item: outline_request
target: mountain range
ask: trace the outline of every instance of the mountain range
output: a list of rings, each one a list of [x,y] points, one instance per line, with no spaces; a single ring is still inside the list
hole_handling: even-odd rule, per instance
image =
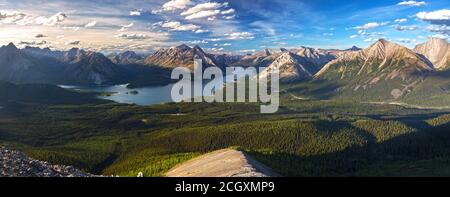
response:
[[[139,55],[132,51],[115,54],[104,55],[100,53],[76,48],[65,51],[53,51],[48,48],[27,47],[20,49],[11,43],[0,48],[0,79],[17,83],[44,83],[74,85],[107,85],[125,83],[132,83],[138,79],[140,85],[149,85],[169,83],[170,70],[179,66],[187,67],[192,70],[194,57],[202,59],[204,67],[214,66],[224,69],[228,66],[255,66],[260,67],[273,66],[279,66],[285,61],[291,61],[297,64],[302,64],[310,74],[306,77],[301,77],[306,79],[319,70],[322,65],[337,57],[330,52],[304,47],[290,50],[288,55],[282,55],[288,52],[285,48],[277,52],[267,49],[262,52],[248,55],[213,54],[207,53],[199,46],[190,47],[184,44],[179,46],[158,50],[146,56]],[[291,80],[298,81],[295,76]],[[288,69],[285,75],[290,75]],[[305,73],[298,73],[299,77]]]
[[[426,77],[428,73],[434,70],[433,65],[426,58],[403,46],[381,39],[365,49],[358,51],[346,53],[325,65],[320,71],[315,74],[314,79],[318,80],[333,81],[337,81],[341,86],[339,91],[350,91],[356,94],[366,95],[372,98],[385,98],[391,96],[396,99],[408,93],[416,84],[421,82]],[[373,92],[377,94],[367,94],[368,88]]]
[[[11,43],[0,48],[0,80],[18,83],[41,83],[71,85],[108,85],[130,83],[134,83],[144,85],[159,85],[171,83],[169,70],[162,68],[157,68],[149,66],[135,65],[139,59],[131,54],[120,54],[121,60],[115,63],[101,53],[75,48],[65,51],[53,51],[47,48],[26,47],[22,49],[18,49],[14,44]]]
[[[403,46],[381,39],[377,41],[365,49],[349,51],[340,53],[335,60],[330,61],[325,65],[307,82],[292,88],[292,91],[305,96],[315,97],[324,99],[337,98],[353,99],[369,101],[398,102],[408,101],[414,103],[429,103],[440,104],[445,103],[445,99],[450,91],[450,76],[448,56],[448,44],[445,40],[434,38],[430,38],[427,42],[419,45],[413,50],[407,48]]]
[[[144,58],[143,56],[137,54],[133,51],[125,51],[125,52],[117,54],[115,53],[113,53],[107,56],[113,63],[122,65],[133,64],[141,64]]]
[[[202,59],[203,65],[207,67],[210,66],[215,66],[219,67],[224,66],[219,63],[215,61],[214,56],[206,53],[197,45],[192,48],[184,44],[179,46],[166,49],[159,49],[154,53],[150,55],[144,60],[144,64],[149,65],[155,65],[164,67],[169,68],[173,68],[181,66],[186,67],[193,70],[194,64],[194,58]]]
[[[19,49],[12,43],[0,48],[0,80],[18,83],[42,83],[76,85],[99,85],[131,83],[132,87],[152,85],[160,85],[172,82],[169,78],[171,69],[182,66],[193,70],[193,58],[199,58],[203,60],[204,67],[214,66],[223,69],[229,66],[248,66],[265,67],[260,76],[266,75],[272,70],[276,68],[280,70],[280,79],[282,83],[300,83],[300,85],[292,90],[300,94],[310,95],[321,98],[338,97],[345,97],[362,98],[366,100],[394,100],[426,94],[445,94],[450,87],[450,78],[446,77],[450,69],[450,47],[446,40],[431,37],[427,42],[418,45],[412,49],[381,39],[364,49],[353,47],[347,50],[327,49],[319,49],[304,47],[277,50],[268,49],[252,54],[243,55],[217,54],[206,53],[200,46],[190,47],[184,44],[176,47],[160,49],[146,56],[137,54],[131,51],[106,56],[101,53],[74,48],[67,51],[53,51],[47,48],[42,49],[31,47]],[[438,88],[426,88],[437,83],[442,85]]]

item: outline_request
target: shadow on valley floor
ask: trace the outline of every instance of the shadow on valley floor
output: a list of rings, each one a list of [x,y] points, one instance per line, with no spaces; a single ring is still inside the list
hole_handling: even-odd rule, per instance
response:
[[[428,129],[432,128],[432,125],[431,125],[426,121],[431,119],[436,118],[442,115],[448,114],[448,112],[435,112],[427,114],[425,113],[417,114],[411,114],[399,116],[395,116],[377,115],[366,115],[366,117],[376,120],[382,120],[380,121],[391,120],[398,121],[403,123],[410,127],[411,127],[418,130]]]
[[[357,128],[349,122],[347,121],[333,121],[321,120],[313,123],[314,125],[318,130],[321,134],[324,134],[329,136],[335,132],[347,130],[354,130],[357,134],[362,136],[370,143],[375,143],[377,140],[375,136],[368,132],[362,129],[358,128]]]
[[[269,153],[250,151],[249,153],[254,156],[260,161],[274,168],[275,171],[286,176],[450,176],[450,143],[450,122],[444,125],[396,137],[381,143],[368,142],[365,146],[349,148],[339,152],[310,156],[299,156],[294,154],[278,153]]]

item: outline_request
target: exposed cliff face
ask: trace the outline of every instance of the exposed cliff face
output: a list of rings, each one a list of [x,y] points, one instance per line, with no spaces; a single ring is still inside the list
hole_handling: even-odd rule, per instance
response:
[[[79,84],[85,82],[88,84],[92,83],[95,84],[107,84],[113,81],[120,80],[122,74],[119,68],[108,59],[103,54],[95,52],[90,51],[86,51],[79,49],[74,48],[65,53],[62,61],[69,64],[64,71],[68,77],[69,81]]]
[[[333,60],[336,59],[336,56],[326,51],[307,47],[302,47],[302,48],[290,50],[293,52],[297,55],[304,58],[308,61],[315,64],[314,66],[321,67]]]
[[[114,63],[123,65],[134,64],[139,64],[143,62],[140,62],[144,59],[143,57],[137,54],[133,51],[127,51],[122,53],[116,54],[112,54],[107,57]]]
[[[35,60],[35,59],[19,50],[14,44],[10,43],[10,44],[6,46],[2,46],[0,49],[0,79],[15,82],[45,82],[46,74],[40,68],[39,62]]]
[[[417,45],[414,50],[415,52],[423,55],[429,59],[437,70],[447,70],[450,66],[450,45],[447,41],[443,39],[430,37],[427,42]]]
[[[314,62],[309,61],[310,59],[303,57],[297,55],[291,52],[287,51],[278,56],[265,70],[260,73],[260,77],[265,77],[271,72],[275,69],[279,69],[280,81],[286,83],[305,80],[310,79],[319,68]]]
[[[269,49],[265,49],[264,51],[258,52],[254,54],[248,54],[244,56],[238,61],[231,65],[235,66],[239,66],[250,67],[250,66],[257,67],[266,67],[270,65],[273,61],[281,55],[282,54],[278,52],[274,52]]]

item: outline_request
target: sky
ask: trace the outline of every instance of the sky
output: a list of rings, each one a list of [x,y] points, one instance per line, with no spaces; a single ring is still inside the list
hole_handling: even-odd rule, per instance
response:
[[[428,37],[439,37],[448,40],[450,35],[450,0],[427,0],[423,1],[397,0],[242,0],[96,0],[0,0],[0,46],[13,42],[19,47],[32,46],[63,50],[75,47],[107,53],[131,50],[142,53],[146,53],[162,48],[176,46],[184,43],[191,46],[198,45],[208,52],[219,53],[249,53],[269,48],[293,48],[301,46],[330,49],[345,49],[353,46],[366,47],[381,38],[404,45],[411,48],[418,44],[426,41]]]

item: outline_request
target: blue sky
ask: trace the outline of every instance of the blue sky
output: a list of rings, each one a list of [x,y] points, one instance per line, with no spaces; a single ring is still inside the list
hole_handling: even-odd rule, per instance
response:
[[[429,35],[448,39],[450,32],[450,0],[436,0],[414,1],[392,0],[365,1],[361,0],[211,0],[137,0],[128,1],[108,0],[93,1],[89,0],[68,1],[22,0],[0,0],[0,44],[13,42],[22,47],[28,45],[64,49],[76,47],[108,52],[130,50],[148,52],[163,47],[169,47],[184,43],[191,45],[197,44],[209,51],[218,53],[227,52],[242,53],[262,50],[264,48],[291,48],[301,46],[344,49],[353,46],[365,47],[378,39],[383,38],[411,47],[426,40]]]

